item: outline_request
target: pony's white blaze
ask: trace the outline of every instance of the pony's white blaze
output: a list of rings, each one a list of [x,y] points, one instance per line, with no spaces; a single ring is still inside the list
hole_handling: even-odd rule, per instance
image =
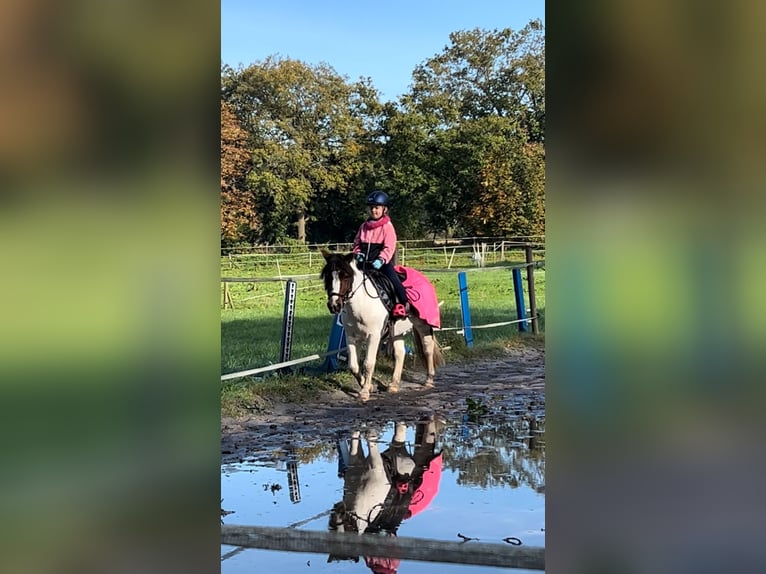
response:
[[[328,298],[328,308],[334,313],[339,313],[342,305],[341,297],[340,299],[341,282],[338,271],[332,271],[331,288],[331,293]]]
[[[328,296],[327,306],[331,313],[340,313],[340,319],[345,329],[348,351],[348,366],[362,388],[359,395],[361,400],[368,400],[373,387],[372,380],[381,339],[389,323],[389,313],[371,282],[353,261],[353,254],[344,255],[322,251],[327,263],[321,273]],[[392,324],[389,335],[394,356],[394,367],[391,383],[388,388],[390,392],[398,391],[405,358],[404,335],[412,330],[416,350],[427,371],[426,386],[432,386],[436,367],[442,363],[441,352],[435,340],[432,327],[416,315],[407,319],[399,320]],[[359,364],[358,349],[362,345],[367,349],[362,370]]]

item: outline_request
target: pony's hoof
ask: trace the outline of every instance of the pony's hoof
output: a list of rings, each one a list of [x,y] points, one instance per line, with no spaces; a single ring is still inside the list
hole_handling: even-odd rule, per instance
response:
[[[398,385],[394,386],[395,385],[390,385],[388,388],[388,392],[391,393],[398,393],[399,391],[400,390]]]
[[[377,431],[373,429],[369,429],[365,434],[365,438],[366,440],[376,442],[379,436],[379,435]]]
[[[424,385],[425,388],[432,388],[435,386],[433,381],[431,380],[427,380]]]
[[[367,402],[370,398],[370,392],[365,390],[359,393],[359,400],[363,402]]]

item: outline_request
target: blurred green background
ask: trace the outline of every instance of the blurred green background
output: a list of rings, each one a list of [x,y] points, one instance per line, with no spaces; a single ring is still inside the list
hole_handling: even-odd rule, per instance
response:
[[[766,326],[762,294],[765,275],[764,246],[766,76],[759,62],[766,41],[754,23],[763,21],[766,8],[759,2],[547,2],[547,227],[547,388],[548,452],[546,565],[549,572],[763,571],[765,560],[757,539],[763,519],[753,501],[759,498],[765,470],[761,454],[764,356]]]
[[[3,269],[0,345],[3,460],[0,487],[0,514],[4,519],[0,572],[212,571],[219,566],[219,307],[218,230],[219,6],[201,2],[105,3],[82,0],[68,3],[5,2],[0,37],[0,202],[0,259]],[[763,300],[766,79],[761,62],[766,40],[761,30],[765,7],[755,0],[715,4],[668,1],[558,2],[546,2],[548,114],[547,168],[546,323],[548,394],[547,561],[549,572],[764,571],[758,538],[764,524],[757,502],[764,476],[762,405],[766,325]]]
[[[0,410],[3,422],[0,509],[2,528],[1,572],[215,571],[219,566],[219,235],[219,6],[205,2],[111,3],[77,0],[70,2],[4,2],[0,27],[0,263],[2,270],[0,324]]]

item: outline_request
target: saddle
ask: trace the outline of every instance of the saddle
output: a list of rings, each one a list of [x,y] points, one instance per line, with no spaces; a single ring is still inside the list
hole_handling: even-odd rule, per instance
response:
[[[396,295],[393,285],[386,275],[375,269],[370,264],[365,264],[364,272],[373,284],[382,302],[390,315],[396,302]],[[406,274],[396,271],[401,281],[406,277]]]

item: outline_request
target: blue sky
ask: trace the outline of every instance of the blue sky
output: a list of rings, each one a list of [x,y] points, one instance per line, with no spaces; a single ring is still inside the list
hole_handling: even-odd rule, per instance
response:
[[[532,19],[539,18],[545,23],[545,0],[250,0],[221,0],[221,61],[235,68],[241,64],[245,66],[273,55],[300,60],[310,64],[327,63],[352,82],[361,77],[369,77],[380,92],[382,101],[393,100],[407,91],[414,67],[442,51],[449,41],[449,33],[473,28],[498,29],[509,27],[515,30],[521,29]]]

